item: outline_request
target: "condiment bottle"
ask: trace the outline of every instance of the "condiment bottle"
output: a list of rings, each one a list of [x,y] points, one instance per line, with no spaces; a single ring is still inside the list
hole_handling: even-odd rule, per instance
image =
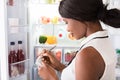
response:
[[[10,77],[11,77],[13,73],[11,72],[14,72],[13,68],[14,70],[14,66],[11,66],[11,64],[17,62],[17,58],[15,50],[15,42],[10,42],[10,51],[8,57],[9,62],[8,60],[9,64],[9,73]]]
[[[18,68],[19,74],[23,74],[25,70],[25,65],[24,64],[26,63],[22,62],[19,61],[21,61],[25,60],[25,55],[23,51],[22,41],[18,41],[18,45],[17,56],[17,61],[19,62],[20,62],[19,65],[18,63]]]

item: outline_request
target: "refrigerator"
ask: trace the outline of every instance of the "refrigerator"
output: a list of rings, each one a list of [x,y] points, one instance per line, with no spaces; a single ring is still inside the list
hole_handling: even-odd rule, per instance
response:
[[[59,14],[58,9],[58,7],[60,0],[0,0],[0,27],[1,25],[0,34],[0,38],[1,36],[0,42],[1,46],[0,63],[0,80],[41,80],[39,76],[37,74],[37,68],[35,64],[37,57],[40,53],[43,48],[48,49],[53,48],[51,47],[56,46],[53,50],[54,54],[59,61],[66,65],[67,65],[72,58],[74,54],[79,48],[80,43],[84,38],[80,40],[74,40],[67,34],[69,34],[66,30],[67,25],[64,22]],[[120,45],[118,45],[118,42],[120,38],[120,29],[114,29],[109,26],[102,23],[100,23],[104,26],[102,27],[108,30],[110,34],[111,40],[115,48],[115,50],[119,50],[120,49]],[[24,55],[24,59],[23,59],[19,61],[18,59],[14,62],[10,62],[11,58],[9,58],[9,57],[11,50],[11,46],[17,54],[19,47],[22,49]],[[110,3],[109,8],[116,7],[120,9],[120,7],[118,3],[120,3],[120,1],[118,0],[103,0],[105,4]],[[44,36],[48,38],[49,39],[45,42],[47,43],[40,42],[40,36]],[[117,80],[119,80],[119,70],[117,67],[117,72],[116,74]],[[59,72],[57,76],[60,76]],[[19,71],[22,70],[22,72]]]
[[[1,22],[0,26],[2,27],[0,32],[1,37],[1,41],[0,41],[2,45],[1,49],[3,54],[0,54],[0,72],[1,80],[41,80],[37,74],[37,69],[35,66],[36,57],[38,52],[40,52],[40,50],[44,48],[49,49],[54,46],[56,46],[57,47],[53,50],[56,56],[62,63],[67,64],[72,58],[72,54],[70,54],[68,53],[73,52],[78,49],[79,44],[77,43],[81,42],[81,40],[75,41],[71,40],[69,36],[68,37],[68,33],[66,30],[66,25],[60,16],[58,12],[58,10],[59,0],[1,0],[0,3],[1,4],[0,7],[1,17],[0,22]],[[47,37],[47,43],[40,43],[40,41],[39,39],[41,35]],[[64,56],[66,55],[64,54],[69,54],[69,56]],[[20,51],[21,49],[22,51],[22,52]],[[63,58],[66,57],[66,59]],[[71,46],[74,45],[76,46]]]

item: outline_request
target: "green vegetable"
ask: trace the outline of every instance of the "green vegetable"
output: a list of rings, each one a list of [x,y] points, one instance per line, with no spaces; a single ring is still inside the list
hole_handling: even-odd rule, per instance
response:
[[[40,35],[39,38],[39,43],[45,43],[47,41],[47,37],[42,35]]]

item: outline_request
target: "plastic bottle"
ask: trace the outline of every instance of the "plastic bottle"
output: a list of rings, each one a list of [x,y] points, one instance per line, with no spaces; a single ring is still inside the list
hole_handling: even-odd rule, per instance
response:
[[[14,67],[17,67],[14,65],[15,66],[11,66],[11,64],[17,62],[17,58],[15,50],[15,42],[10,42],[10,51],[8,57],[9,62],[8,60],[9,64],[9,73],[10,77],[15,74],[12,72],[16,72],[14,70]]]
[[[25,70],[25,62],[21,62],[20,61],[26,60],[25,59],[25,55],[23,51],[22,42],[23,41],[18,41],[18,45],[17,56],[17,61],[20,62],[19,64],[18,63],[18,68],[19,74],[23,74]]]

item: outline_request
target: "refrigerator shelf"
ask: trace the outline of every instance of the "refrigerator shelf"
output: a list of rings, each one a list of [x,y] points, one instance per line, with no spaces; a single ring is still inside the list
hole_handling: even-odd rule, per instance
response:
[[[56,27],[54,26],[62,25],[60,26],[64,25],[62,26],[66,25],[64,22],[63,23],[53,24],[54,23],[42,24],[43,23],[36,24],[32,24],[34,28],[35,25],[37,27],[48,26],[50,25]]]
[[[18,75],[20,76],[10,78],[9,80],[28,80],[28,75],[26,74],[21,74],[23,75]]]
[[[18,64],[23,63],[30,61],[30,59],[28,59],[14,63],[11,64],[11,66]]]
[[[27,24],[25,25],[10,25],[10,27],[17,27],[21,28],[24,27],[28,27],[30,25]]]
[[[23,77],[24,79],[25,80],[27,80],[27,77],[30,71],[29,67],[29,63],[30,61],[31,60],[28,59],[18,62],[10,64],[9,65],[9,74],[10,80],[20,80],[18,79],[24,80],[22,79]]]
[[[40,2],[40,0],[32,1],[33,0],[29,1],[29,5],[31,6],[35,6],[35,5],[44,7],[42,6],[58,6],[59,2],[58,2],[54,3],[56,2],[52,3],[48,3],[44,0],[43,1],[44,1],[44,2],[43,3],[42,1],[42,0],[41,0]]]
[[[58,57],[58,60],[64,64],[68,64],[70,60],[74,57],[75,54],[74,54],[78,49],[79,51],[79,46],[69,46],[65,45],[67,46],[57,45],[56,46],[52,51],[54,54],[57,59]],[[55,45],[37,45],[35,46],[34,47],[34,62],[35,62],[37,58],[41,53],[42,49],[48,49],[48,50]],[[68,53],[69,53],[69,54],[68,55]]]
[[[10,26],[9,33],[9,35],[14,34],[20,34],[29,32],[29,27],[28,26],[30,25],[21,25],[17,26]]]

